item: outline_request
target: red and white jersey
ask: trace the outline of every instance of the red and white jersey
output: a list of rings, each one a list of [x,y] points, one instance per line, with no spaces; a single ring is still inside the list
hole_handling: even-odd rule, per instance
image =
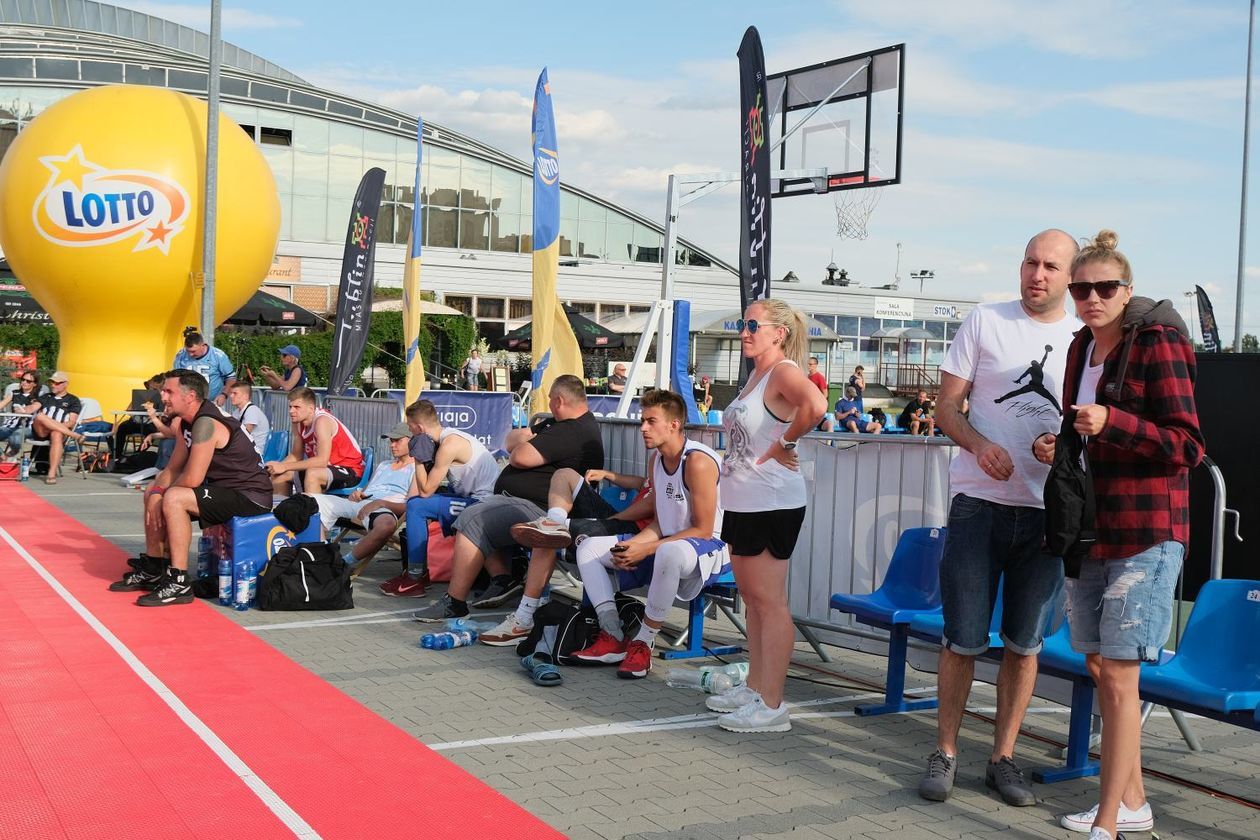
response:
[[[345,467],[362,476],[365,465],[364,456],[358,443],[349,430],[330,412],[322,408],[316,410],[309,427],[299,424],[299,430],[303,445],[304,459],[311,459],[317,454],[317,442],[315,427],[323,416],[330,419],[336,424],[328,465]]]

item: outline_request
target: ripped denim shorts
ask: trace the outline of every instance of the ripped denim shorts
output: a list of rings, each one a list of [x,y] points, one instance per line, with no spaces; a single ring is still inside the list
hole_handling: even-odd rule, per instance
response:
[[[1107,659],[1157,662],[1171,631],[1174,598],[1183,560],[1184,545],[1168,540],[1131,557],[1101,561],[1086,560],[1082,565],[1079,579],[1067,579],[1067,610],[1073,650],[1084,654],[1096,653]]]

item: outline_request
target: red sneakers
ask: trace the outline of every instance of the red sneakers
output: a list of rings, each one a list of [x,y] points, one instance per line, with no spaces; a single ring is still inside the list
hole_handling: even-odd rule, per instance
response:
[[[594,642],[586,648],[572,654],[573,658],[589,663],[615,664],[621,662],[626,658],[628,641],[616,639],[604,630],[600,630]]]
[[[431,583],[429,573],[427,569],[417,576],[404,573],[380,584],[379,589],[385,595],[397,597],[419,597],[424,595],[427,588]]]
[[[637,640],[632,640],[628,645],[625,656],[618,669],[617,674],[619,678],[628,679],[637,679],[644,678],[649,672],[651,668],[652,649],[647,643]]]

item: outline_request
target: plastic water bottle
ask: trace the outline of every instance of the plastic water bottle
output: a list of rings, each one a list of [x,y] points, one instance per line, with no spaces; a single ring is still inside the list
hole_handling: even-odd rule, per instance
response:
[[[720,672],[729,676],[736,685],[746,682],[749,672],[749,662],[736,662],[727,664],[720,666],[707,666],[700,669],[703,672]]]
[[[29,480],[31,462],[29,454],[24,454],[21,461],[20,470],[20,481],[24,482]]]
[[[715,668],[700,669],[680,668],[671,668],[667,674],[667,685],[674,687],[683,687],[701,690],[713,694],[725,693],[739,683],[728,674]]]
[[[217,567],[214,556],[214,540],[209,536],[203,533],[199,539],[195,579],[199,580],[209,577],[212,573],[212,569]]]
[[[496,626],[493,622],[487,621],[478,621],[466,616],[465,617],[451,618],[446,621],[446,630],[454,633],[469,631],[479,634]]]
[[[421,639],[420,646],[425,649],[444,650],[474,644],[478,638],[478,632],[474,630],[466,630],[458,632],[449,632],[425,634]]]
[[[218,581],[218,603],[223,606],[228,606],[232,604],[233,596],[233,575],[232,562],[225,552],[219,556],[217,565]]]
[[[237,558],[233,565],[233,581],[234,593],[232,606],[239,611],[247,610],[254,604],[256,596],[257,578],[255,565],[251,558]]]

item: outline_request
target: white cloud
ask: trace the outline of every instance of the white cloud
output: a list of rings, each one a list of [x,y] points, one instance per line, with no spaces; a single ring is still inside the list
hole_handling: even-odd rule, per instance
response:
[[[1072,93],[1051,99],[1064,103],[1084,102],[1141,116],[1173,121],[1220,125],[1237,123],[1243,90],[1243,78],[1195,79],[1107,86],[1096,90]]]
[[[992,267],[986,262],[979,262],[969,263],[958,266],[958,272],[965,275],[987,275],[991,273]]]
[[[209,31],[210,13],[208,4],[200,5],[161,3],[142,0],[119,0],[116,5],[204,31]],[[242,8],[226,7],[222,9],[222,24],[225,31],[285,29],[300,27],[302,23],[301,19],[262,14]]]

